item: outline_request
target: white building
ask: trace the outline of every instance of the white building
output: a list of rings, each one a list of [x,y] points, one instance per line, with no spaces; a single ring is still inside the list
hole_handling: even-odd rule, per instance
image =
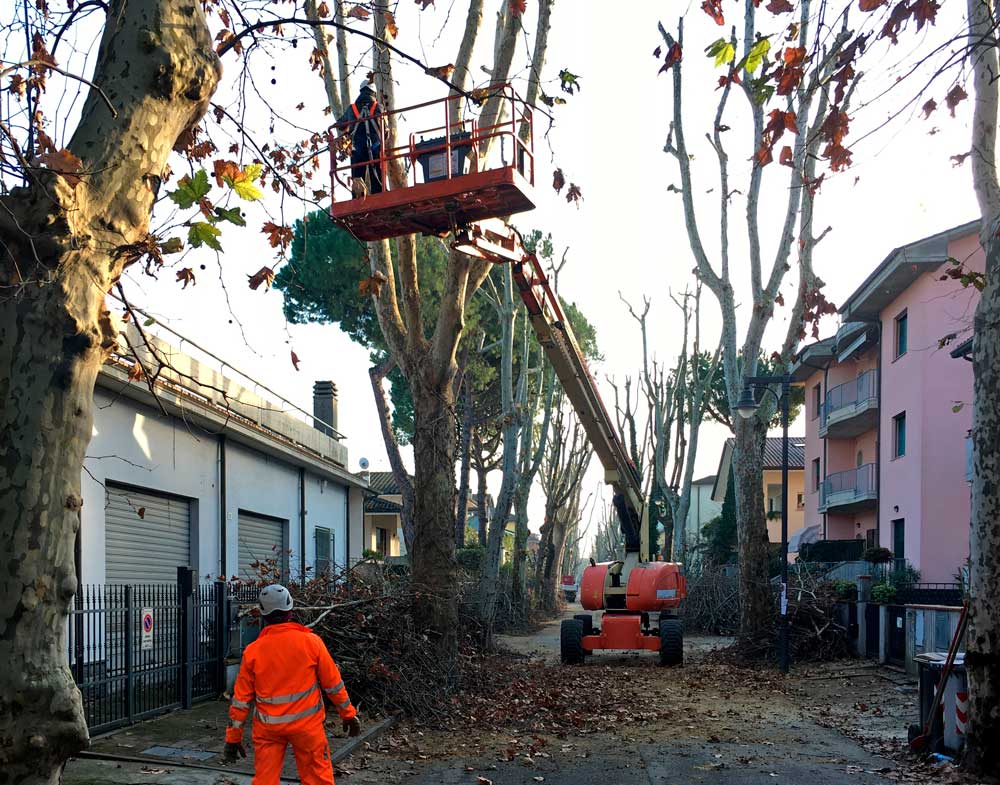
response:
[[[273,401],[250,389],[255,383],[247,378],[238,383],[211,366],[153,337],[151,346],[168,361],[154,383],[128,376],[136,361],[127,351],[115,355],[100,372],[95,391],[95,422],[82,477],[84,502],[77,542],[77,564],[83,584],[175,583],[178,566],[191,566],[201,581],[254,575],[253,562],[275,559],[285,577],[295,577],[361,557],[365,481],[347,471],[348,453],[337,427],[336,389],[331,382],[316,382],[312,416],[275,396]],[[159,364],[146,349],[137,352],[152,376]],[[142,345],[133,327],[130,345]]]
[[[696,549],[701,543],[703,526],[721,514],[722,504],[712,499],[713,488],[715,484],[716,475],[709,475],[692,481],[689,507],[685,527],[685,537],[689,562],[696,553]]]

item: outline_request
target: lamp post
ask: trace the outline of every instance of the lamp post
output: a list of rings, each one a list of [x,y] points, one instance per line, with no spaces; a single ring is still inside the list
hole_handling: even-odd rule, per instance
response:
[[[754,395],[754,388],[762,388],[776,397],[781,412],[782,436],[781,546],[781,586],[779,632],[779,668],[784,673],[788,673],[790,665],[789,630],[787,610],[788,562],[788,474],[789,464],[788,449],[789,441],[788,437],[791,375],[775,375],[773,376],[756,376],[744,378],[744,387],[736,408],[741,417],[748,419],[756,413],[760,405]],[[779,384],[781,388],[780,396],[771,388]]]

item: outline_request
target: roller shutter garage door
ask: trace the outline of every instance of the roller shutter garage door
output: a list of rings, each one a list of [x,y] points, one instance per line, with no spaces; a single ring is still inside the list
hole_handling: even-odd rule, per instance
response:
[[[287,521],[262,517],[240,511],[238,518],[238,555],[239,579],[256,579],[261,577],[260,569],[250,566],[256,562],[264,562],[277,558],[282,576],[288,576],[287,536]],[[272,579],[277,576],[269,575]]]
[[[161,583],[177,583],[177,566],[191,565],[191,524],[190,501],[180,498],[110,485],[106,489],[105,532],[106,582],[110,584]]]

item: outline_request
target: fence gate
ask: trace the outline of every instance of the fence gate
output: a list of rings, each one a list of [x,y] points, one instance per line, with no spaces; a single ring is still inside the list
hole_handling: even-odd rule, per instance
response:
[[[228,639],[227,593],[225,583],[194,585],[192,570],[179,567],[177,584],[156,584],[85,586],[76,594],[68,626],[68,663],[82,694],[86,718],[91,732],[101,732],[126,725],[174,708],[190,706],[194,700],[216,696],[224,687],[224,660]]]
[[[866,632],[865,643],[865,656],[870,659],[878,659],[879,655],[880,629],[880,620],[879,618],[880,606],[868,602],[865,606],[865,618],[864,620]]]
[[[888,626],[887,651],[887,658],[890,663],[897,665],[905,665],[906,646],[905,606],[894,605],[887,607]]]

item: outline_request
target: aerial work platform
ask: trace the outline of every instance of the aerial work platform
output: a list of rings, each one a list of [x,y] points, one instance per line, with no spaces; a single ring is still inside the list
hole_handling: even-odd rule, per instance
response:
[[[478,96],[499,96],[501,109],[497,121],[483,127],[469,111],[477,108],[474,101],[462,96],[444,98],[374,116],[381,142],[378,157],[353,162],[331,145],[331,218],[362,241],[373,241],[411,233],[440,235],[478,221],[535,209],[533,190],[535,174],[532,112],[508,84],[477,91]],[[392,114],[412,125],[414,119],[437,124],[409,134],[407,142],[388,149],[386,143],[388,115]],[[375,167],[387,189],[379,193],[369,193],[353,181],[352,166]],[[393,163],[401,161],[407,173],[407,187],[393,189],[386,175]],[[331,127],[332,135],[351,131],[350,125]],[[490,150],[485,157],[475,154],[488,146]]]

